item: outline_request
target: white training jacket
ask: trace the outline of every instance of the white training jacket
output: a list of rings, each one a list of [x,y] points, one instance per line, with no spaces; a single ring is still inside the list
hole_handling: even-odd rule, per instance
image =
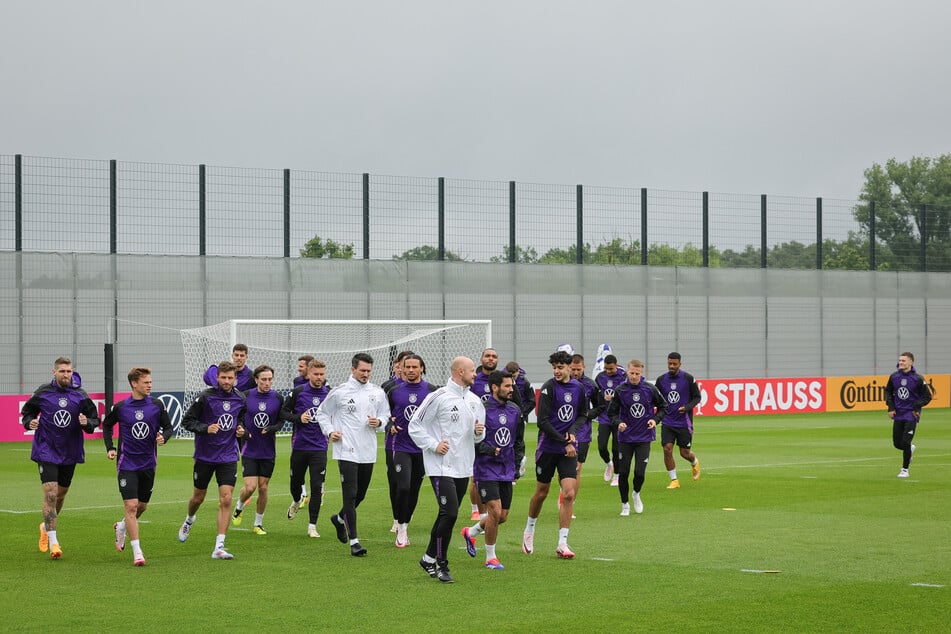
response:
[[[331,442],[333,459],[361,463],[375,463],[377,455],[377,434],[383,432],[390,417],[388,401],[382,389],[373,383],[362,384],[351,376],[346,382],[332,389],[318,408],[317,419],[323,434],[328,437],[334,431],[342,432],[343,436],[339,441]],[[380,419],[382,425],[375,429],[368,425],[368,415]]]
[[[475,454],[475,444],[484,440],[486,433],[476,434],[474,428],[476,421],[485,422],[485,412],[482,401],[467,388],[459,385],[450,379],[445,386],[429,394],[413,415],[409,423],[408,432],[414,443],[422,450],[426,476],[461,478],[472,476]],[[449,450],[444,456],[434,452],[442,440],[448,440]]]

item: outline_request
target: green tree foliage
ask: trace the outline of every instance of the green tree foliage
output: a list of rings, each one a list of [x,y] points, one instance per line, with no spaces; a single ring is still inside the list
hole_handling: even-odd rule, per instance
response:
[[[300,256],[304,258],[352,259],[354,256],[354,246],[351,244],[342,244],[330,239],[325,241],[319,236],[315,236],[306,243],[300,251]]]
[[[524,248],[516,245],[515,254],[515,262],[520,263],[534,263],[538,262],[538,255],[536,249],[533,247]],[[491,256],[490,262],[498,263],[509,262],[509,255],[510,253],[508,245],[504,245],[502,256]]]
[[[393,256],[393,260],[435,261],[439,259],[438,248],[428,245],[423,245],[408,250],[397,256]],[[463,258],[448,250],[445,250],[445,261],[463,261]]]
[[[864,172],[865,180],[859,197],[862,202],[854,208],[854,216],[861,226],[861,235],[868,237],[870,230],[870,202],[875,202],[875,231],[877,268],[894,268],[900,270],[917,270],[920,265],[920,254],[923,219],[928,218],[925,226],[927,265],[928,270],[950,271],[948,253],[951,248],[951,154],[945,154],[936,158],[914,157],[904,163],[892,158],[883,165],[875,164]]]

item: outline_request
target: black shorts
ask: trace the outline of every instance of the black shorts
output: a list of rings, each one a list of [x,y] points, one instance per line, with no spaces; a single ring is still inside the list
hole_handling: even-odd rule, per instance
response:
[[[199,461],[195,461],[194,466],[194,488],[201,490],[206,490],[213,474],[215,476],[218,487],[225,486],[235,487],[237,479],[237,462],[223,463],[208,463]]]
[[[242,477],[246,478],[251,477],[257,477],[270,478],[273,474],[275,466],[275,459],[260,459],[244,456],[242,459]]]
[[[577,453],[577,462],[584,465],[589,449],[591,443],[590,442],[578,442]]]
[[[536,481],[542,483],[550,483],[557,469],[559,480],[566,478],[577,479],[577,466],[578,462],[576,457],[569,457],[563,454],[545,453],[541,453],[536,459]]]
[[[672,427],[668,425],[662,425],[661,438],[663,445],[672,444],[676,443],[678,447],[686,448],[690,448],[692,443],[692,434],[688,427]]]
[[[41,481],[41,483],[56,482],[60,486],[64,488],[69,488],[74,475],[76,464],[70,464],[63,465],[46,462],[37,462]]]
[[[486,505],[489,501],[496,500],[500,500],[502,510],[510,510],[513,493],[513,486],[511,481],[488,481],[480,481],[476,483],[477,490],[481,498],[482,503]]]
[[[119,490],[123,500],[129,500],[136,499],[140,502],[145,503],[149,503],[154,485],[155,473],[154,469],[147,469],[145,470],[129,471],[119,470],[117,476]]]

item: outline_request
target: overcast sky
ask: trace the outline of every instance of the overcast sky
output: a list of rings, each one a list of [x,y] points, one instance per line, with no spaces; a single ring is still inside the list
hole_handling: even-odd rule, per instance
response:
[[[0,154],[9,154],[461,178],[852,198],[859,194],[863,170],[876,162],[950,153],[951,73],[951,2],[934,0],[599,2],[595,1],[357,2],[192,0],[153,2],[56,0],[49,2],[4,2],[0,15]]]

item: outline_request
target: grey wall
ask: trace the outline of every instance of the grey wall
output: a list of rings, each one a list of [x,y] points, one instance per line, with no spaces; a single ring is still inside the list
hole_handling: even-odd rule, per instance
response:
[[[124,372],[136,363],[152,366],[159,390],[181,389],[184,369],[179,330],[237,318],[286,319],[492,319],[494,344],[503,361],[517,359],[537,383],[550,374],[546,356],[560,343],[570,343],[592,363],[599,343],[610,343],[622,362],[636,356],[648,364],[648,377],[664,372],[667,352],[676,349],[684,355],[684,366],[700,378],[872,374],[889,372],[903,349],[915,352],[919,371],[951,372],[951,275],[940,273],[811,271],[474,263],[118,255],[0,252],[0,394],[29,393],[48,378],[54,357],[71,356],[90,391],[103,389],[103,345],[115,330],[117,389],[125,389]]]

